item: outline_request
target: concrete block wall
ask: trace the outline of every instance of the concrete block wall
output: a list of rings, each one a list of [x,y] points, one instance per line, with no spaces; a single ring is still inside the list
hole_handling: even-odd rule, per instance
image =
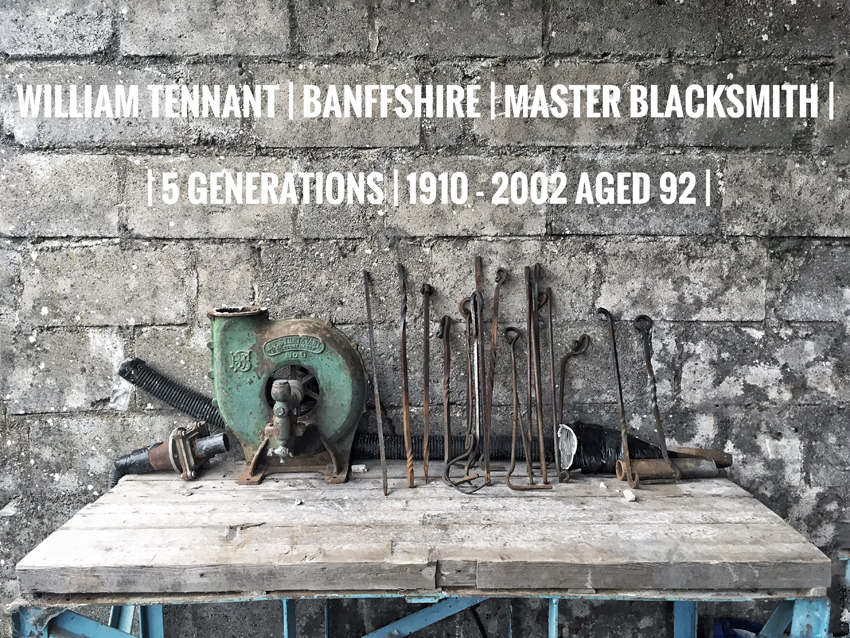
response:
[[[722,448],[736,456],[730,475],[831,556],[847,534],[850,493],[850,345],[850,197],[848,191],[850,72],[850,7],[836,0],[497,0],[277,0],[120,3],[116,0],[6,0],[0,6],[0,337],[0,599],[7,604],[18,595],[14,563],[104,488],[112,458],[160,438],[188,418],[139,393],[125,413],[109,408],[117,365],[135,355],[207,393],[206,310],[226,303],[260,303],[278,317],[301,312],[333,320],[367,351],[360,272],[371,270],[382,388],[391,414],[399,414],[396,261],[404,262],[409,275],[411,378],[415,428],[421,428],[421,282],[435,286],[431,317],[454,316],[453,361],[463,360],[457,301],[473,288],[473,258],[482,255],[488,282],[500,266],[511,272],[501,300],[501,325],[525,322],[521,267],[540,262],[553,289],[557,351],[586,331],[592,338],[591,350],[570,369],[567,415],[616,427],[617,413],[604,327],[593,312],[600,304],[627,321],[644,312],[655,318],[655,367],[667,432],[676,444]],[[544,120],[392,119],[315,121],[182,119],[94,120],[19,119],[13,109],[16,83],[138,84],[187,83],[481,83],[483,105],[489,101],[489,83],[579,82],[629,84],[740,83],[836,82],[836,120]],[[474,189],[496,171],[618,171],[711,170],[711,205],[584,207],[561,205],[387,206],[146,206],[146,170],[305,170],[465,170]],[[563,604],[564,635],[620,636],[627,622],[633,636],[672,635],[668,605]],[[262,636],[281,630],[277,609],[259,604],[239,607],[180,607],[167,611],[171,635]],[[625,320],[617,326],[630,426],[649,439],[653,429],[637,334]],[[399,603],[332,602],[332,636],[363,634],[402,613]],[[502,635],[507,606],[489,602],[424,634],[438,636]],[[504,347],[496,383],[496,430],[508,430],[509,380]],[[545,613],[536,603],[516,602],[514,619],[528,636],[542,635]],[[319,635],[321,608],[305,604],[304,636]],[[845,590],[830,590],[836,614],[850,620]],[[432,383],[432,420],[441,420],[440,393]],[[465,382],[458,370],[452,392],[460,400]],[[432,369],[440,367],[439,347],[432,345]],[[7,616],[2,616],[2,636],[11,635]],[[766,609],[755,606],[747,612],[762,619]]]

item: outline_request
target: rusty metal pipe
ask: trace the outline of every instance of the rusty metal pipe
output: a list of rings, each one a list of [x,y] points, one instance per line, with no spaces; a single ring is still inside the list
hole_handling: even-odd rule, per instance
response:
[[[706,478],[715,478],[718,474],[718,468],[713,461],[703,458],[673,458],[670,463],[675,466],[675,471],[664,459],[637,459],[631,460],[631,470],[643,480],[669,479],[674,480],[681,478],[689,479]],[[623,461],[618,460],[616,466],[617,478],[622,481],[627,479],[625,467]]]
[[[680,458],[701,458],[708,459],[714,462],[718,468],[726,468],[732,466],[733,462],[733,456],[720,450],[684,447],[669,447],[669,452]]]
[[[526,292],[526,325],[527,345],[526,349],[527,369],[527,390],[526,394],[527,398],[527,422],[529,445],[533,445],[534,438],[533,429],[533,413],[532,409],[533,375],[532,369],[533,363],[532,346],[531,346],[533,331],[532,325],[533,313],[533,306],[536,306],[536,298],[532,301],[531,267],[526,266],[524,269],[524,276]],[[529,464],[528,470],[530,483],[533,483],[533,467]],[[545,468],[545,460],[541,460],[541,466]],[[528,452],[526,454],[527,463],[530,456]]]
[[[557,399],[555,369],[553,319],[552,290],[551,287],[547,287],[546,291],[547,301],[547,321],[549,346],[550,379],[552,403],[553,451],[554,464],[556,476],[559,482],[568,482],[570,479],[568,468],[562,468],[560,454],[558,436],[558,424]]]

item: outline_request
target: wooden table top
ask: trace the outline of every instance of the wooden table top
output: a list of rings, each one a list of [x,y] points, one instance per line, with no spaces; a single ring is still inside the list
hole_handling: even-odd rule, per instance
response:
[[[748,596],[821,595],[831,578],[831,561],[783,520],[734,483],[722,478],[639,487],[635,502],[627,502],[621,493],[626,485],[609,476],[574,476],[571,482],[535,492],[515,492],[504,486],[504,471],[493,471],[494,484],[473,495],[460,494],[433,477],[427,486],[422,483],[421,464],[417,464],[417,488],[406,489],[403,462],[390,462],[390,496],[382,496],[380,466],[370,461],[367,473],[354,474],[347,484],[328,485],[317,475],[273,475],[258,486],[238,486],[235,481],[243,466],[223,463],[205,470],[197,481],[186,483],[172,472],[126,477],[115,488],[84,508],[16,565],[23,591],[83,595],[198,595],[231,592],[369,593],[373,594],[478,592],[482,595],[534,595],[541,592],[587,595],[621,592],[692,592],[745,592]],[[440,467],[436,463],[430,471],[439,477]]]

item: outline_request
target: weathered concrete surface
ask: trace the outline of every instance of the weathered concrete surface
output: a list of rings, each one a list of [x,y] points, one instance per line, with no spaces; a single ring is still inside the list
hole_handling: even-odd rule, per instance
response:
[[[4,165],[0,182],[0,200],[4,201],[0,214],[0,233],[13,237],[36,236],[42,237],[61,236],[93,237],[118,235],[122,163],[115,158],[93,155],[70,155],[54,156],[42,154],[22,154]]]
[[[346,53],[365,53],[370,50],[372,27],[367,3],[356,0],[333,1],[329,0],[297,0],[295,4],[295,18],[297,23],[296,42],[299,49],[308,55],[329,56]]]
[[[813,126],[804,118],[770,118],[752,119],[719,116],[719,112],[710,118],[647,118],[641,142],[653,146],[675,147],[688,146],[719,148],[739,148],[758,147],[808,150],[810,146]],[[659,85],[659,105],[662,110],[667,105],[666,87],[671,84],[677,84],[681,90],[691,84],[708,85],[754,84],[810,84],[819,80],[821,72],[816,65],[792,64],[770,61],[744,61],[735,63],[661,64],[649,69],[641,75],[641,83],[647,85]],[[795,104],[795,109],[799,114],[799,106]]]
[[[63,246],[42,244],[31,249],[21,265],[21,317],[24,322],[42,326],[73,325],[132,325],[181,323],[187,319],[190,301],[197,293],[197,284],[189,263],[188,249],[182,246],[154,247],[146,241],[122,246],[116,242]]]
[[[497,267],[510,271],[501,299],[499,325],[525,327],[524,267],[540,262],[553,293],[556,358],[583,333],[591,337],[588,353],[569,362],[565,383],[565,417],[619,427],[607,329],[594,310],[602,304],[614,313],[629,428],[648,441],[655,437],[641,342],[631,322],[642,311],[654,318],[654,361],[660,407],[671,443],[726,449],[736,458],[728,474],[831,555],[848,537],[848,453],[850,262],[848,191],[850,75],[848,7],[838,2],[590,0],[280,1],[192,1],[176,9],[157,1],[124,5],[107,0],[8,1],[0,9],[0,118],[0,603],[18,596],[13,566],[23,555],[104,489],[111,458],[164,438],[173,427],[192,422],[141,391],[134,394],[125,413],[108,408],[119,361],[135,355],[193,388],[209,393],[206,311],[219,305],[259,303],[276,319],[300,312],[335,321],[368,357],[361,271],[371,271],[379,377],[389,427],[401,431],[398,341],[399,301],[396,262],[407,270],[412,428],[422,431],[422,282],[431,282],[431,426],[442,427],[441,343],[434,337],[442,314],[452,317],[452,422],[457,433],[465,420],[465,333],[457,303],[474,290],[474,257],[482,255],[487,316]],[[23,119],[15,115],[18,83],[139,85],[143,117],[148,84],[280,83],[276,118]],[[382,203],[190,204],[147,203],[147,172],[161,172],[384,173]],[[628,118],[629,85],[817,83],[821,98],[818,119]],[[305,84],[480,84],[481,118],[287,119],[289,81],[299,94]],[[502,91],[496,94],[498,117],[490,120],[490,81],[500,84],[616,84],[623,93],[620,119],[505,117]],[[573,198],[580,173],[645,171],[656,185],[662,172],[694,172],[696,205],[576,204]],[[562,635],[619,638],[625,625],[636,638],[671,634],[668,604],[561,602]],[[281,632],[278,604],[172,607],[165,612],[169,636],[262,636]],[[548,611],[539,601],[490,601],[422,632],[423,637],[499,636],[510,621],[517,636],[543,637]],[[496,172],[565,172],[571,197],[564,203],[493,205],[491,175]],[[416,608],[401,601],[332,601],[330,635],[362,636]],[[466,205],[409,203],[406,174],[467,172],[471,199]],[[493,432],[509,433],[511,396],[508,347],[500,340],[494,393]],[[767,605],[702,605],[701,634],[721,615],[766,620]],[[324,605],[299,602],[299,636],[323,636]],[[837,616],[849,619],[847,592],[836,587],[829,592]],[[521,398],[525,403],[524,336],[518,347]],[[545,390],[544,431],[550,433],[552,407]],[[828,119],[828,82],[834,82],[834,119]],[[402,187],[396,208],[391,187],[395,168]],[[702,185],[708,169],[712,186],[708,205]],[[372,407],[361,427],[375,430]],[[10,638],[10,623],[2,618],[0,636]]]
[[[0,24],[6,25],[0,32],[0,52],[13,57],[68,56],[84,56],[102,52],[107,49],[113,36],[113,15],[108,2],[55,2],[52,6],[26,1],[10,1],[0,8]]]
[[[550,51],[571,54],[657,56],[671,55],[680,56],[710,56],[715,49],[722,22],[722,3],[717,1],[701,2],[688,0],[683,2],[654,2],[639,0],[624,2],[613,2],[609,0],[597,0],[581,3],[558,0],[552,6],[550,28]]]
[[[288,4],[279,0],[262,0],[258,2],[242,3],[231,0],[223,2],[211,2],[204,0],[194,0],[177,6],[164,2],[151,2],[129,7],[123,11],[119,21],[121,54],[127,55],[148,56],[153,55],[176,56],[199,55],[285,55],[289,50]]]
[[[721,222],[722,186],[724,182],[724,161],[715,155],[693,155],[689,156],[637,154],[612,155],[600,153],[592,155],[556,155],[548,162],[548,172],[563,171],[567,177],[566,204],[550,205],[550,233],[557,235],[587,234],[592,235],[709,235],[717,232]],[[618,174],[629,174],[623,181],[626,187],[625,198],[635,202],[635,184],[640,183],[633,173],[645,173],[649,186],[649,202],[641,204],[625,204],[599,205],[596,192],[597,175],[602,172],[611,173],[610,182],[601,183],[616,198]],[[693,182],[693,204],[683,204],[680,197],[675,197],[672,204],[664,204],[659,196],[670,193],[670,182],[665,182],[668,188],[666,193],[661,189],[662,176],[672,172],[677,195]],[[577,188],[583,172],[589,181],[593,203],[576,203]],[[691,172],[691,178],[685,177],[680,185],[678,176]]]
[[[543,2],[539,0],[521,0],[490,2],[478,0],[428,0],[417,2],[406,0],[381,0],[376,7],[375,28],[379,52],[438,57],[475,56],[512,56],[535,57],[542,53]]]
[[[112,389],[112,375],[125,356],[123,338],[119,331],[113,328],[107,329],[91,329],[73,331],[57,330],[34,330],[3,339],[2,349],[4,374],[1,392],[7,402],[7,409],[10,414],[87,411],[94,409],[108,402]]]
[[[780,158],[772,155],[756,156],[749,155],[730,158],[725,179],[726,188],[724,200],[724,223],[728,234],[768,236],[806,236],[843,237],[850,234],[850,196],[847,185],[846,165],[838,163],[813,160],[806,156]]]

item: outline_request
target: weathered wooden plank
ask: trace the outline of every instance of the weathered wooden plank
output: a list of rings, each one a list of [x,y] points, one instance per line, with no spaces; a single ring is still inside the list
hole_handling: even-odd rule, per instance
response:
[[[535,588],[585,587],[585,581],[523,580],[525,571],[515,572],[516,582],[492,566],[531,563],[559,572],[564,569],[584,576],[589,568],[614,567],[596,587],[610,589],[624,586],[618,570],[629,566],[649,576],[660,573],[659,564],[675,570],[679,564],[742,565],[739,571],[746,574],[746,564],[772,563],[799,587],[823,586],[829,582],[830,561],[787,526],[767,525],[739,525],[730,545],[728,525],[706,525],[698,536],[690,526],[675,527],[650,525],[631,530],[608,525],[594,525],[560,531],[553,537],[544,537],[528,528],[483,527],[473,536],[459,530],[353,527],[288,529],[263,526],[211,534],[209,529],[150,530],[127,530],[116,538],[114,530],[59,530],[17,565],[22,588],[58,592],[69,583],[77,582],[73,591],[107,591],[119,585],[111,576],[113,567],[134,583],[128,591],[148,591],[162,583],[165,591],[235,591],[231,576],[240,579],[253,572],[230,568],[260,565],[286,573],[282,584],[273,584],[261,569],[251,589],[315,588],[329,565],[350,565],[356,578],[364,563],[389,569],[387,565],[432,564],[436,561],[478,561],[477,587],[505,586]],[[726,572],[712,569],[693,582],[699,586],[743,586]],[[172,582],[173,568],[206,570],[211,575],[204,583]],[[336,587],[357,588],[339,575],[333,575]],[[376,586],[394,590],[402,585],[389,579]],[[59,585],[38,576],[46,570],[55,576]],[[824,580],[812,580],[812,566]],[[306,571],[290,572],[292,564]],[[93,579],[82,579],[84,573],[93,574]],[[709,580],[722,575],[724,580]]]
[[[103,499],[82,509],[65,527],[73,529],[119,529],[141,525],[146,528],[215,527],[241,522],[262,523],[293,527],[305,525],[337,525],[341,516],[350,521],[362,521],[374,526],[399,525],[533,525],[545,527],[550,525],[600,523],[608,522],[624,525],[642,524],[649,516],[659,523],[697,524],[781,523],[781,519],[754,499],[739,500],[733,507],[723,498],[689,499],[674,510],[664,498],[646,498],[634,503],[619,499],[570,498],[549,500],[543,508],[534,500],[505,501],[494,497],[444,499],[437,510],[431,501],[414,498],[388,500],[378,498],[360,499],[343,496],[310,496],[299,493],[300,498],[278,495],[274,499],[249,500],[235,493],[204,492],[193,492],[191,508],[209,507],[204,517],[188,519],[182,511],[188,506],[185,496],[159,494],[146,499]]]
[[[585,589],[722,589],[771,588],[808,589],[829,585],[829,560],[786,523],[738,487],[723,479],[650,486],[639,490],[637,503],[625,503],[616,480],[584,476],[533,497],[498,484],[468,497],[437,483],[404,489],[404,463],[395,462],[390,467],[398,485],[387,498],[381,496],[380,472],[357,474],[348,484],[328,486],[316,475],[279,475],[254,488],[234,484],[242,465],[218,465],[197,483],[185,483],[170,474],[125,477],[119,486],[85,508],[19,563],[18,576],[24,590],[88,593],[173,593],[255,591],[423,591],[437,588],[522,591]]]
[[[130,475],[123,478],[118,488],[131,490],[140,486],[143,491],[149,491],[151,483],[172,483],[175,490],[180,491],[196,484],[215,485],[217,489],[264,491],[276,491],[284,487],[297,487],[316,490],[329,489],[320,475],[308,473],[270,475],[258,486],[237,486],[236,479],[242,471],[242,464],[221,463],[202,471],[197,481],[184,482],[173,473],[163,472],[141,475]],[[568,484],[555,484],[553,490],[530,492],[519,492],[511,490],[504,484],[504,471],[494,469],[493,474],[493,484],[484,491],[512,498],[549,498],[561,492],[574,496],[594,496],[614,498],[621,498],[621,490],[628,486],[612,476],[593,476],[576,474]],[[668,496],[711,495],[752,498],[745,490],[725,479],[718,478],[683,482],[676,484],[642,484],[639,490]],[[348,483],[332,486],[335,491],[358,490],[362,489],[382,491],[380,467],[376,462],[365,462],[369,471],[365,473],[351,473]],[[407,493],[405,463],[398,461],[388,461],[388,472],[391,490],[390,498]],[[417,473],[417,490],[428,490],[430,495],[436,497],[447,494],[460,494],[434,477],[442,471],[440,465],[432,463],[430,471],[432,478],[428,485],[422,483],[421,473]],[[601,483],[606,484],[606,490],[599,487]]]
[[[26,590],[58,593],[72,591],[143,593],[152,591],[168,593],[177,592],[225,592],[311,589],[315,592],[328,592],[349,589],[368,591],[434,589],[436,580],[436,565],[396,564],[377,562],[347,562],[316,565],[290,565],[284,566],[263,563],[208,566],[163,566],[129,569],[125,566],[83,566],[58,569],[47,567],[26,569],[18,573],[22,589]]]
[[[19,569],[34,565],[99,564],[145,565],[158,564],[207,564],[234,563],[261,555],[268,563],[371,561],[408,559],[479,560],[525,560],[575,564],[714,561],[758,562],[774,558],[775,562],[804,560],[829,564],[829,560],[788,525],[760,524],[717,524],[700,526],[652,524],[630,527],[602,524],[546,530],[529,526],[483,526],[473,529],[463,526],[430,527],[347,525],[288,528],[244,523],[220,528],[140,529],[128,528],[118,533],[111,529],[59,529],[18,564]]]
[[[780,588],[792,583],[796,585],[807,581],[812,586],[826,586],[831,577],[831,565],[820,562],[776,562],[754,563],[723,562],[675,563],[668,562],[610,565],[563,566],[550,563],[497,562],[479,562],[476,587],[481,590],[501,589],[519,586],[530,589],[571,588],[609,589],[614,587],[674,590],[703,589],[709,587],[747,589],[757,589],[767,583]]]
[[[375,595],[374,591],[358,590],[339,590],[331,592],[315,592],[300,590],[278,591],[260,591],[205,593],[169,593],[155,592],[133,593],[85,593],[81,594],[26,592],[14,602],[16,606],[58,607],[71,609],[83,606],[126,604],[189,604],[213,602],[238,602],[260,600],[332,598],[369,597]],[[576,598],[596,600],[630,600],[663,601],[674,599],[711,602],[807,599],[826,597],[826,587],[798,590],[771,589],[723,590],[663,590],[657,589],[621,590],[554,589],[538,590],[500,589],[486,591],[489,598],[547,597]],[[398,597],[416,597],[435,594],[434,590],[392,591],[382,592],[381,596]],[[481,590],[467,587],[459,587],[451,590],[451,595],[466,597],[481,594]]]

